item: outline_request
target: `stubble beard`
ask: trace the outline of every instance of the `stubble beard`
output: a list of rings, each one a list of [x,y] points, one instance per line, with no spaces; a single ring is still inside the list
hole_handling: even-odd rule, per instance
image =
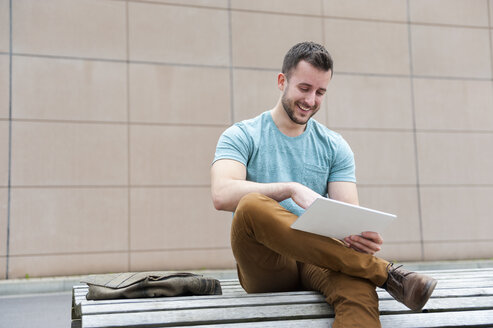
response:
[[[313,111],[309,117],[305,120],[301,120],[296,117],[295,114],[295,107],[297,106],[295,102],[290,99],[286,97],[286,92],[284,92],[281,101],[283,107],[288,116],[291,120],[293,122],[300,125],[305,125],[310,119],[317,111],[316,109],[313,109]]]

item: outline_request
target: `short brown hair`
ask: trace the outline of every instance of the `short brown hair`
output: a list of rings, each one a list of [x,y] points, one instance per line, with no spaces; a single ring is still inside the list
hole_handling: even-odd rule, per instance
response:
[[[333,72],[333,61],[331,56],[324,46],[310,41],[305,41],[307,42],[302,42],[295,45],[287,52],[284,58],[282,69],[282,73],[286,75],[288,80],[292,70],[296,67],[299,61],[303,60],[307,62],[316,68],[325,71],[329,71]]]

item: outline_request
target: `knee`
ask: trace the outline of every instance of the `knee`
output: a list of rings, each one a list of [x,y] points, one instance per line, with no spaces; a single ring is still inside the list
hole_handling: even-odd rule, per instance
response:
[[[262,202],[269,198],[266,196],[259,193],[249,193],[241,198],[239,202],[235,212],[235,217],[238,213],[239,214],[249,213],[253,211],[256,211],[262,208],[261,203],[262,205]]]

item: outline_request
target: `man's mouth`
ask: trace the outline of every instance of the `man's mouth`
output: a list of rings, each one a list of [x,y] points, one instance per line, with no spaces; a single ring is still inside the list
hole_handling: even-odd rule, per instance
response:
[[[298,106],[301,110],[306,111],[310,111],[311,109],[312,108],[308,106],[306,107],[300,104],[298,104]]]

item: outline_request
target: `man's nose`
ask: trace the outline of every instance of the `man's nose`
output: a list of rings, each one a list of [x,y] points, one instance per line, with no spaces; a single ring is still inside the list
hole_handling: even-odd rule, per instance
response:
[[[308,95],[307,96],[305,99],[305,103],[309,106],[311,107],[315,105],[316,97],[317,96],[313,93],[312,93]]]

